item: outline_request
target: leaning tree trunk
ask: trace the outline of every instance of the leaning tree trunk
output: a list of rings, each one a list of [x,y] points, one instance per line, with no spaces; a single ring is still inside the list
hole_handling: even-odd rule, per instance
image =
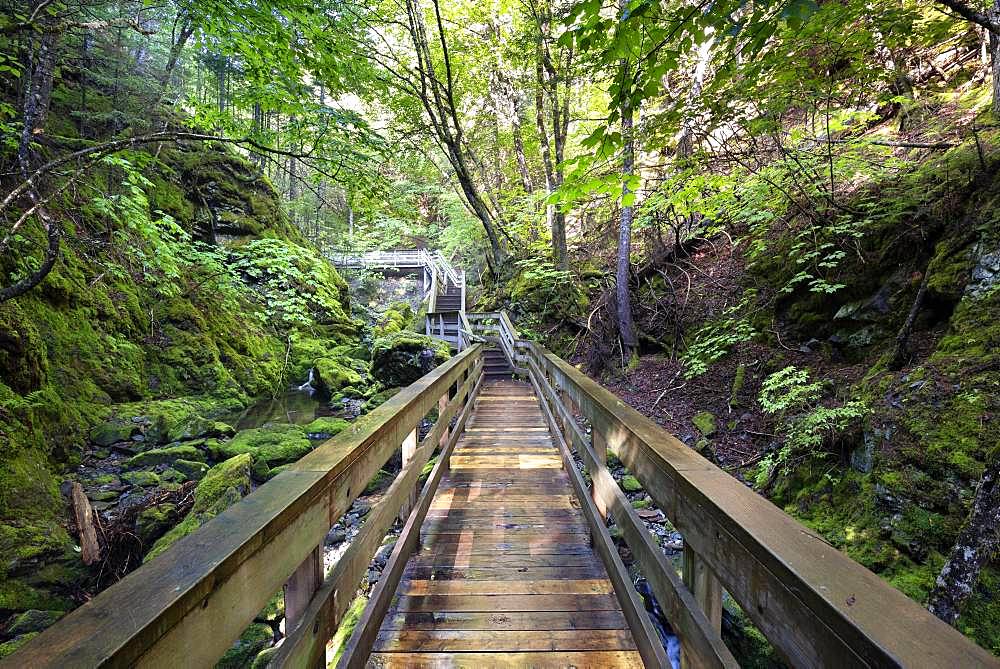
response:
[[[27,191],[34,213],[46,234],[47,242],[44,259],[33,273],[0,290],[0,303],[22,295],[35,287],[49,274],[58,258],[60,250],[61,230],[58,224],[49,213],[34,181],[32,144],[36,136],[43,131],[49,107],[53,83],[58,41],[58,32],[51,28],[40,35],[37,52],[29,47],[29,61],[25,70],[27,78],[23,102],[23,125],[17,152],[18,165],[23,178],[30,186]]]
[[[982,566],[1000,554],[1000,457],[996,457],[993,462],[986,470],[980,482],[967,520],[937,580],[937,585],[930,597],[928,608],[933,614],[950,625],[955,625],[978,580]]]

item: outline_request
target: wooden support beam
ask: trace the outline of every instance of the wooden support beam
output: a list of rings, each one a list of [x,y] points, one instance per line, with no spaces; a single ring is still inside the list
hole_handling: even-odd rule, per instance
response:
[[[716,632],[721,632],[722,608],[722,588],[717,578],[712,572],[710,568],[686,542],[683,553],[683,578],[684,582],[694,595],[704,613]]]
[[[319,544],[293,573],[284,586],[285,624],[285,629],[292,629],[300,622],[312,598],[323,582],[323,544]],[[317,661],[312,666],[317,669],[325,665]]]
[[[722,587],[718,580],[709,567],[686,542],[683,553],[683,582],[692,593],[713,631],[717,634],[721,634],[722,609]],[[682,646],[681,663],[682,669],[693,669],[704,666],[702,660],[693,649]]]
[[[410,464],[417,447],[417,431],[415,427],[403,441],[401,445],[401,467],[404,468]],[[416,497],[416,492],[414,488],[409,493],[406,499],[404,500],[399,512],[399,519],[404,522],[408,516]]]
[[[601,431],[597,430],[592,427],[591,434],[591,449],[594,460],[597,467],[605,467],[607,450],[606,443]],[[602,518],[607,519],[608,513],[608,507],[603,498],[598,491],[597,484],[592,486],[591,494],[596,507]]]

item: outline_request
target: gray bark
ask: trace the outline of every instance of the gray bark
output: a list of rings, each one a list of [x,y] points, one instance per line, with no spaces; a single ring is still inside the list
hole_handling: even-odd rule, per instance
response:
[[[936,587],[930,597],[928,608],[933,614],[950,625],[955,625],[978,580],[982,566],[1000,555],[1000,458],[995,458],[985,471],[981,480],[967,520],[937,580]]]

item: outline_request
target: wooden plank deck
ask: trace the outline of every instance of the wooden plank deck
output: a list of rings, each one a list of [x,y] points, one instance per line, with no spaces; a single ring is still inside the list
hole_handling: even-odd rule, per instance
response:
[[[383,620],[368,663],[369,667],[642,667],[642,662],[603,564],[590,547],[589,532],[530,384],[499,380],[483,388],[421,529],[421,549],[410,558],[390,609]]]

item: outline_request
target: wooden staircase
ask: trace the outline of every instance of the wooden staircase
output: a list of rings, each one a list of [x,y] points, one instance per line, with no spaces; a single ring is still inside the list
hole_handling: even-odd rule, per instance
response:
[[[514,370],[509,361],[505,353],[498,347],[492,347],[485,350],[484,355],[485,359],[484,372],[485,378],[488,380],[510,379],[514,374]]]

